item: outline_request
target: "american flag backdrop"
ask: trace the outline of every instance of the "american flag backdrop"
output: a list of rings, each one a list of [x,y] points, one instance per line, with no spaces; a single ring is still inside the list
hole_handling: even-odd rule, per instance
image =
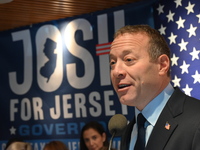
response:
[[[171,58],[171,82],[174,87],[178,87],[185,93],[190,96],[200,99],[200,0],[161,0],[157,2],[154,8],[155,28],[163,35],[168,43],[172,53]]]

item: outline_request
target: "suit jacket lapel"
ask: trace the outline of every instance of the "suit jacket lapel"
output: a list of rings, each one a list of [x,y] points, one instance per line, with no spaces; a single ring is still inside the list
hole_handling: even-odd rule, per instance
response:
[[[160,149],[164,149],[164,148],[168,141],[170,137],[174,132],[178,125],[175,118],[183,112],[183,107],[185,96],[179,89],[176,89],[167,103],[162,112],[153,130],[149,139],[145,150]],[[167,122],[168,124],[168,125],[166,124]]]
[[[166,111],[166,113],[167,114],[162,114],[163,117],[165,115],[165,117],[164,117],[159,118],[159,119],[156,124],[152,132],[146,147],[146,150],[148,150],[159,149],[159,150],[163,149],[171,135],[178,125],[174,120],[169,114],[168,112],[168,115]],[[169,127],[167,126],[166,125],[167,122],[169,125]],[[165,129],[168,127],[170,129]]]

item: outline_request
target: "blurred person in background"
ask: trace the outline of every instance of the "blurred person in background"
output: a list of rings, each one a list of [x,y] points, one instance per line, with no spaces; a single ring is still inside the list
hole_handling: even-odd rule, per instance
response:
[[[63,142],[59,141],[52,141],[46,144],[45,145],[43,149],[44,150],[69,150],[65,144]]]
[[[23,142],[25,141],[15,139],[14,141],[13,139],[9,141],[8,142],[6,146],[5,150],[32,150],[32,148],[30,144],[31,143]]]
[[[108,150],[109,145],[109,141],[108,141],[106,133],[102,125],[99,123],[95,121],[92,121],[88,123],[82,128],[80,140],[80,150]]]

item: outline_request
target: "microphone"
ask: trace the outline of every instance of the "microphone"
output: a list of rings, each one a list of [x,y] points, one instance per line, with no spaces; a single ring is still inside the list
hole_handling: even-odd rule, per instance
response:
[[[109,143],[109,149],[107,150],[111,150],[112,146],[112,143],[114,136],[121,136],[123,132],[127,125],[127,120],[125,116],[121,114],[117,114],[113,116],[112,116],[110,120],[109,121],[108,126],[109,132],[110,132],[112,136]]]

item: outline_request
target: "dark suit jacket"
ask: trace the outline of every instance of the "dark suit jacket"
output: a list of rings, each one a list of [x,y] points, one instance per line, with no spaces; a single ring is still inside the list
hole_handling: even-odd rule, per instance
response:
[[[200,100],[195,99],[191,97],[187,96],[177,88],[176,88],[160,115],[150,136],[145,150],[200,150]],[[121,150],[128,150],[129,148],[130,141],[132,129],[135,122],[134,118],[129,124],[126,129],[123,135],[122,134],[121,145]],[[170,125],[170,129],[168,130],[164,127],[167,121]]]

